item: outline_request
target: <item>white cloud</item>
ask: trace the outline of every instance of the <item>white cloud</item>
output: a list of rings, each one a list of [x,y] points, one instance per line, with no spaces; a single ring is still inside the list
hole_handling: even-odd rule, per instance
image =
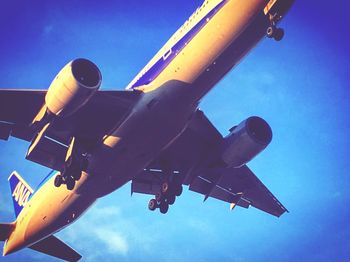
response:
[[[132,253],[131,251],[136,249],[140,250],[140,247],[146,254],[150,252],[156,238],[148,236],[142,233],[142,228],[137,227],[134,223],[132,219],[128,219],[127,215],[123,214],[122,210],[118,207],[112,206],[105,206],[95,205],[76,223],[66,228],[58,235],[63,241],[67,241],[75,249],[82,254],[86,261],[94,260],[98,260],[106,257],[106,253],[108,253],[110,258],[117,257],[122,258],[120,256],[127,258]]]
[[[95,228],[94,233],[97,237],[100,240],[106,245],[108,249],[107,250],[108,252],[113,253],[124,255],[124,256],[127,255],[129,249],[128,244],[125,238],[119,233],[112,230],[100,227],[101,228]]]

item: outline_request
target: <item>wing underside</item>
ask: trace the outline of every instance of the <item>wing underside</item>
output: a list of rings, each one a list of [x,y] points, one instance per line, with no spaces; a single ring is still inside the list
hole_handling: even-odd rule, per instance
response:
[[[171,163],[174,171],[174,177],[181,181],[183,185],[188,185],[190,190],[203,195],[205,200],[209,198],[213,198],[230,203],[231,207],[238,206],[246,208],[252,206],[275,216],[279,217],[287,210],[246,165],[240,168],[231,168],[223,166],[213,166],[209,165],[212,156],[219,152],[223,137],[200,110],[180,137],[168,148],[162,153],[160,157],[141,173],[132,180],[131,190],[134,192],[153,195],[159,192],[164,177],[161,162],[165,161]]]
[[[75,113],[69,116],[62,118],[58,117],[53,120],[43,134],[39,144],[35,144],[35,152],[31,152],[30,156],[27,155],[27,159],[56,170],[61,170],[64,163],[66,151],[72,137],[77,137],[82,143],[86,149],[93,147],[106,135],[124,119],[133,106],[139,99],[140,93],[136,91],[99,91],[80,109]],[[28,141],[33,141],[39,132],[32,123],[35,117],[39,112],[45,103],[46,90],[0,90],[0,139],[6,140],[11,136],[19,138]],[[32,143],[30,148],[34,145]]]

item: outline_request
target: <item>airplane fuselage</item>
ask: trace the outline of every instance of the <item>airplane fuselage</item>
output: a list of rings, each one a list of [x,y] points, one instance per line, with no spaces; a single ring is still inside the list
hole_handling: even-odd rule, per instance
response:
[[[54,183],[54,177],[50,178],[32,197],[18,217],[16,228],[7,242],[4,253],[10,253],[32,244],[60,230],[76,220],[99,198],[108,194],[121,187],[139,173],[182,133],[196,110],[200,101],[226,73],[236,65],[265,35],[270,22],[268,13],[264,10],[269,0],[212,0],[205,2],[173,36],[128,86],[127,89],[136,89],[142,92],[142,97],[123,122],[119,125],[106,136],[100,146],[90,153],[88,171],[83,173],[82,178],[78,181],[73,191],[69,191],[65,187],[55,188]],[[276,2],[292,2],[280,0]]]

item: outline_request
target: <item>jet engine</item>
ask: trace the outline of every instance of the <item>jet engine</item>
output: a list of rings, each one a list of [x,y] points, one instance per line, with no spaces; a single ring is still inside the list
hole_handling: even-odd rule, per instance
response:
[[[84,59],[76,59],[67,64],[58,74],[51,84],[45,98],[45,103],[49,112],[60,117],[65,117],[72,114],[85,105],[99,88],[102,80],[101,73],[95,64],[88,60]]]
[[[259,117],[254,116],[250,117],[242,122],[237,126],[230,129],[230,134],[226,137],[224,139],[222,158],[225,164],[231,167],[235,167],[239,168],[251,160],[268,146],[272,139],[272,131],[270,127],[266,121]]]

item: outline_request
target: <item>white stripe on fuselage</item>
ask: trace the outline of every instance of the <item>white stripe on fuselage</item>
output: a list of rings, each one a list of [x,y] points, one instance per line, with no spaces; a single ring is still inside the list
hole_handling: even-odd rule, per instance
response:
[[[145,92],[150,92],[156,89],[168,80],[178,80],[190,84],[194,82],[214,61],[241,32],[249,23],[255,15],[265,7],[267,0],[252,0],[248,1],[236,0],[213,0],[207,1],[200,7],[196,11],[174,35],[170,39],[146,66],[127,87],[127,90],[134,86],[143,75],[147,74],[162,56],[172,49],[174,45],[214,9],[218,6],[223,5],[218,11],[194,37],[188,42],[183,50],[179,51],[177,55],[163,71],[151,83],[136,88]]]

